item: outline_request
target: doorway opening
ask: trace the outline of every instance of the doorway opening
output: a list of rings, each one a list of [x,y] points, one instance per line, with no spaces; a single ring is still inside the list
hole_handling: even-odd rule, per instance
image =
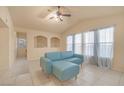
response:
[[[17,58],[27,58],[27,34],[24,32],[17,32],[17,36],[16,34],[17,38]]]

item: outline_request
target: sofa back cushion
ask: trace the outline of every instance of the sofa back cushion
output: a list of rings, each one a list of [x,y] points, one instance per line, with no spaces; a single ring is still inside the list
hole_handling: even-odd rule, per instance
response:
[[[59,60],[63,58],[61,58],[61,53],[59,52],[47,52],[49,53],[45,53],[45,57],[53,61]]]
[[[69,58],[73,56],[73,52],[71,51],[63,51],[65,52],[61,52],[62,59]]]

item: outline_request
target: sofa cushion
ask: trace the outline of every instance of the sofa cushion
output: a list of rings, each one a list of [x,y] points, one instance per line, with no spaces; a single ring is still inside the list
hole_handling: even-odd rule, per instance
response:
[[[69,58],[73,56],[73,52],[71,51],[63,51],[65,52],[61,52],[61,55],[62,59]]]
[[[79,72],[79,66],[76,64],[70,62],[64,61],[62,62],[53,62],[53,74],[60,80],[68,80],[76,76]]]
[[[61,58],[61,53],[59,52],[49,52],[45,54],[45,58],[46,57],[51,60],[53,61],[58,60],[62,59]]]
[[[68,61],[76,64],[81,64],[81,59],[79,58],[74,57],[72,58],[64,59],[64,61]]]
[[[66,62],[68,61],[64,61],[62,58],[62,60],[58,60],[54,61],[54,63],[57,62]]]

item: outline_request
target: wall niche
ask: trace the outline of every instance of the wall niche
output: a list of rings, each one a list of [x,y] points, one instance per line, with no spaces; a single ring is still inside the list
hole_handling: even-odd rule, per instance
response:
[[[60,39],[56,37],[52,37],[51,40],[51,46],[52,48],[56,48],[60,47]]]
[[[34,47],[37,48],[46,48],[47,46],[47,38],[44,36],[38,36],[34,37]]]

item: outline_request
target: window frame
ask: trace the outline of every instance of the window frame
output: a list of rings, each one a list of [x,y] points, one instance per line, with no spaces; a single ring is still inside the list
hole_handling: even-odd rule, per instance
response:
[[[74,36],[73,35],[68,35],[66,38],[66,51],[74,51]],[[72,38],[72,43],[69,44],[72,44],[72,50],[68,50],[68,40],[67,40],[69,36],[73,37]]]
[[[90,32],[90,31],[93,31],[94,32],[94,40],[96,39],[96,36],[99,36],[97,35],[98,34],[97,32],[99,31],[100,29],[107,29],[107,28],[111,28],[112,27],[113,28],[113,42],[112,43],[113,43],[113,53],[112,56],[114,57],[114,47],[115,47],[115,44],[114,44],[115,43],[115,33],[116,31],[115,30],[116,30],[116,25],[104,26],[104,27],[99,27],[100,28],[92,29],[88,31],[85,31],[85,32],[80,32],[81,33],[71,34],[67,36],[66,38],[69,36],[72,36],[73,37],[72,51],[75,52],[74,48],[75,49],[75,46],[74,43],[75,41],[74,40],[75,40],[75,36],[76,34],[81,34],[82,37],[81,38],[83,38],[81,39],[82,40],[81,43],[82,43],[82,55],[84,52],[83,52],[83,49],[84,47],[83,47],[83,44],[84,44],[84,37],[83,37],[83,33]],[[98,42],[94,41],[94,43],[90,43],[95,45],[96,43],[98,43]],[[94,57],[96,54],[93,52]],[[66,45],[66,50],[67,50],[67,45]],[[97,37],[98,38],[98,37]],[[67,39],[66,39],[67,40]],[[67,42],[67,41],[66,41]],[[109,43],[109,42],[108,42]],[[67,44],[67,43],[66,43]]]
[[[82,33],[77,33],[75,34],[74,34],[74,53],[77,54],[82,54],[83,53],[82,49],[83,50],[82,46],[83,48],[82,44],[82,40],[83,38]],[[80,45],[81,48],[80,53],[76,53],[75,49],[76,45],[75,44],[76,44],[75,40],[76,42],[75,36],[76,38],[76,35],[81,35],[80,41],[81,39],[80,43],[81,47]]]

